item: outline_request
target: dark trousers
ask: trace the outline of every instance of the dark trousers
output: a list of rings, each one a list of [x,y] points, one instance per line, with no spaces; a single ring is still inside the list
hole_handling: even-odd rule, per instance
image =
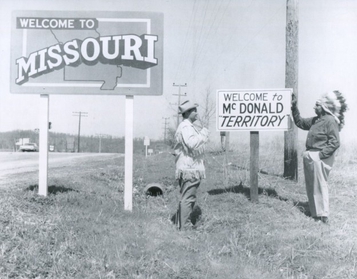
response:
[[[180,188],[181,198],[178,209],[176,214],[175,223],[179,229],[190,227],[192,226],[191,217],[196,200],[197,190],[200,184],[200,180],[184,180],[180,177],[179,182]]]

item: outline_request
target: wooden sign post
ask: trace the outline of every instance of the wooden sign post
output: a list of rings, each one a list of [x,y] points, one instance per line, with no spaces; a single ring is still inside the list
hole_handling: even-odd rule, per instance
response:
[[[217,90],[217,130],[222,132],[237,131],[250,131],[250,196],[252,202],[258,202],[258,191],[259,155],[259,131],[285,131],[289,130],[290,113],[292,89],[240,89],[236,90]]]
[[[252,202],[258,202],[258,188],[259,190],[258,184],[259,162],[259,132],[257,131],[251,131],[250,134],[250,198]]]

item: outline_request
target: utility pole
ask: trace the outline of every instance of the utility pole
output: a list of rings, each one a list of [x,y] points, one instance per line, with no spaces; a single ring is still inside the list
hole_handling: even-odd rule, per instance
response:
[[[99,148],[98,153],[101,153],[102,147],[102,138],[107,138],[108,140],[109,136],[110,135],[104,134],[96,134],[97,137],[98,135],[99,141]]]
[[[101,153],[101,140],[104,135],[100,134],[97,134],[97,135],[99,138],[99,148],[98,153]]]
[[[172,95],[178,96],[178,105],[177,105],[178,107],[181,103],[181,96],[186,96],[187,94],[188,93],[181,94],[181,87],[187,87],[187,83],[183,84],[185,85],[177,84],[177,86],[174,82],[173,85],[173,86],[178,87],[179,87],[179,92],[178,94],[174,94]],[[177,128],[179,125],[179,111],[178,109],[177,118]]]
[[[72,116],[79,116],[78,134],[78,151],[77,151],[79,154],[80,150],[80,135],[81,121],[81,117],[87,117],[88,115],[88,113],[87,112],[83,112],[79,111],[81,112],[72,112],[75,114]]]
[[[99,149],[98,153],[101,153],[101,135],[99,138]]]
[[[163,117],[164,121],[164,142],[166,142],[166,138],[167,126],[168,122],[166,121],[170,118],[168,117]]]
[[[286,65],[285,88],[293,88],[293,92],[297,98],[298,96],[298,22],[299,24],[298,15],[298,6],[299,0],[287,0],[286,9]],[[298,180],[298,168],[297,145],[297,141],[298,135],[297,128],[289,118],[291,130],[284,132],[284,177],[293,180]]]

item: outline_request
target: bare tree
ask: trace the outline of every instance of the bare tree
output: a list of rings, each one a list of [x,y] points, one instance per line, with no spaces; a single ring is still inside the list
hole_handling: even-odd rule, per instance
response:
[[[203,102],[201,104],[202,109],[199,115],[199,121],[202,127],[206,127],[209,128],[212,116],[214,116],[216,112],[216,106],[213,94],[210,86],[208,86],[205,91],[206,92],[202,93],[202,98]]]
[[[175,128],[171,127],[169,127],[167,132],[166,141],[165,143],[171,147],[173,148],[175,144],[175,135],[176,131]]]

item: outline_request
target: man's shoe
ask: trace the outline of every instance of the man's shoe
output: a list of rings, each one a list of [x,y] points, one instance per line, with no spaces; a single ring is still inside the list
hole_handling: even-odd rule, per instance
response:
[[[320,221],[324,223],[324,224],[328,224],[329,222],[328,217],[324,216],[320,216],[316,217],[313,217],[314,220],[318,222],[320,222]]]
[[[313,217],[313,219],[317,222],[321,221],[321,217]]]

